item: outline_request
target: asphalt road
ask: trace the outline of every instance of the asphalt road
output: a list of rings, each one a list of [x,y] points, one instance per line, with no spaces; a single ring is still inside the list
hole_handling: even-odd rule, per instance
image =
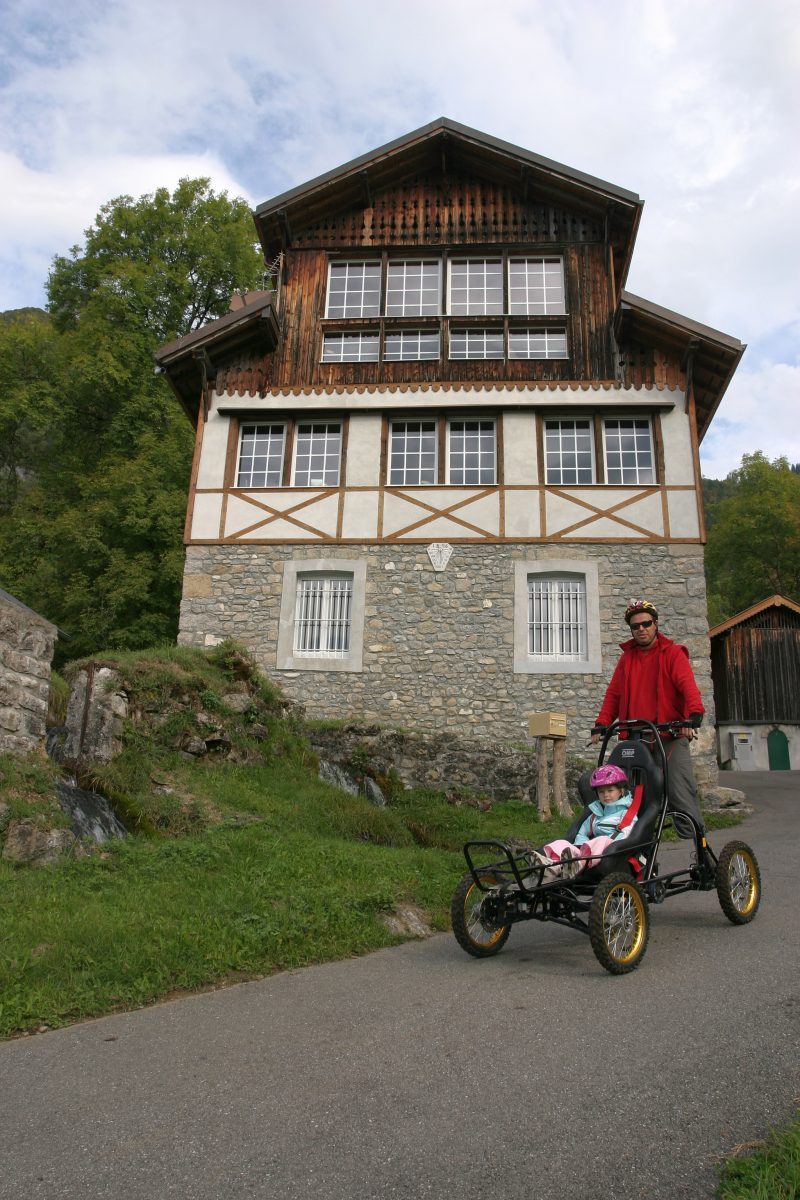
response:
[[[753,923],[735,928],[724,919],[714,892],[681,896],[653,909],[650,946],[638,971],[614,978],[599,966],[585,937],[567,929],[533,923],[516,927],[500,956],[473,961],[448,934],[350,961],[312,968],[0,1045],[0,1198],[79,1200],[215,1200],[257,1196],[308,1200],[496,1197],[505,1200],[704,1200],[714,1195],[716,1159],[792,1117],[797,1096],[800,995],[797,904],[800,773],[737,775],[758,810],[742,827],[713,836],[716,852],[732,837],[751,843],[762,866],[764,898]]]

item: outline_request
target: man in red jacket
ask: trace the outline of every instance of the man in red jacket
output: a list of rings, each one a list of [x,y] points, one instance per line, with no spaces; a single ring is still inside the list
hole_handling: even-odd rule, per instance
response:
[[[644,719],[657,723],[691,720],[692,726],[674,737],[664,735],[664,747],[669,767],[669,809],[673,811],[689,813],[703,826],[688,743],[696,737],[705,711],[690,663],[687,649],[660,633],[658,627],[658,612],[653,604],[644,600],[631,600],[625,612],[625,620],[631,631],[632,639],[621,644],[622,654],[609,685],[592,734],[595,743],[615,719]],[[689,831],[678,830],[683,835],[690,836]]]

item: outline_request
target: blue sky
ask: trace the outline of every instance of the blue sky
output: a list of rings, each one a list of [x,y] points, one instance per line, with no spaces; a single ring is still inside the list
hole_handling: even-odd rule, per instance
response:
[[[646,202],[628,286],[631,291],[741,339],[749,347],[701,450],[704,472],[722,478],[755,448],[800,462],[800,10],[795,0],[515,0],[408,0],[401,6],[350,0],[239,0],[229,7],[203,0],[76,0],[57,6],[50,0],[0,0],[0,309],[42,304],[49,263],[80,240],[103,202],[121,194],[140,195],[188,176],[209,175],[214,186],[255,204],[442,115],[637,192]]]

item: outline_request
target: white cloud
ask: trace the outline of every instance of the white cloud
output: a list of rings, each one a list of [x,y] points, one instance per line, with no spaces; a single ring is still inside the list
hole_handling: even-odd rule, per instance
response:
[[[744,454],[760,450],[770,459],[785,457],[792,463],[800,463],[800,364],[777,363],[752,372],[741,366],[722,402],[701,447],[701,462],[704,476],[711,478],[723,478],[738,467]]]

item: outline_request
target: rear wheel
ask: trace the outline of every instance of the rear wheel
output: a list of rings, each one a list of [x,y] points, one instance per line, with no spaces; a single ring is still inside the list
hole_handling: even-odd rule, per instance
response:
[[[511,925],[498,923],[495,914],[497,899],[497,877],[490,873],[480,874],[482,884],[494,890],[484,891],[478,887],[470,873],[464,876],[455,890],[451,904],[451,916],[453,932],[460,946],[468,953],[476,957],[487,957],[498,953],[505,943],[510,933]]]
[[[756,858],[751,848],[746,843],[735,841],[725,845],[718,859],[715,878],[718,897],[724,914],[732,923],[740,925],[752,921],[760,904],[761,892],[760,872]]]
[[[638,966],[646,950],[649,933],[649,919],[647,902],[640,888],[629,875],[617,871],[603,879],[595,890],[589,912],[589,932],[591,944],[597,959],[606,970],[615,974],[628,973]]]

